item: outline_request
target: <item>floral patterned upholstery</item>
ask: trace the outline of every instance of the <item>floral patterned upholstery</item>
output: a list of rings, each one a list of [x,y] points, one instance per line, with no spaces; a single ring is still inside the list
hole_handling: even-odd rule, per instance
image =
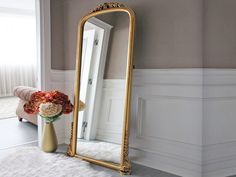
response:
[[[37,125],[37,114],[29,114],[25,112],[23,107],[26,102],[29,101],[30,97],[34,92],[39,91],[35,88],[24,86],[18,86],[13,89],[13,95],[20,98],[20,100],[17,107],[16,111],[16,115],[17,115],[19,120],[22,121],[22,119],[28,120],[30,122],[36,125]]]

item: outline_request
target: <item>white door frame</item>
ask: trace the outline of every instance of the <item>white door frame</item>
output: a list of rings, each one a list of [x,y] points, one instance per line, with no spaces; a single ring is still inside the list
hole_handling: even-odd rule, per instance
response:
[[[89,112],[87,126],[85,134],[85,138],[86,140],[95,139],[96,135],[97,123],[100,109],[101,95],[102,95],[103,79],[104,73],[107,54],[108,46],[109,43],[110,31],[114,27],[98,19],[93,17],[93,18],[89,19],[88,21],[91,26],[92,24],[95,29],[97,29],[97,33],[101,33],[98,40],[104,40],[102,41],[98,41],[97,49],[95,49],[95,52],[96,56],[92,56],[96,58],[97,64],[94,64],[95,68],[92,69],[94,69],[93,80],[93,86],[91,92],[91,99],[95,101],[89,105],[91,112]]]
[[[50,85],[51,77],[50,79],[51,63],[51,32],[50,11],[50,0],[35,0],[36,18],[36,26],[37,46],[37,57],[38,65],[40,68],[38,71],[38,89],[43,90],[48,90],[50,89]],[[43,122],[40,116],[38,116],[38,143],[40,147],[41,145],[41,141]]]
[[[84,31],[83,36],[83,53],[82,57],[81,76],[81,83],[80,94],[80,100],[84,102],[87,106],[88,105],[89,97],[88,91],[89,87],[89,85],[88,81],[90,77],[92,60],[93,58],[94,43],[95,37],[95,33],[96,33],[95,29],[91,29],[93,30]],[[83,127],[83,123],[85,118],[88,113],[87,111],[88,109],[83,110],[85,111],[80,111],[79,114],[78,126],[81,127]],[[81,129],[78,129],[77,136],[78,138],[82,138],[83,136],[83,128],[79,128]],[[88,45],[84,46],[84,42],[86,38],[87,40],[87,44]],[[85,52],[84,50],[85,48]]]

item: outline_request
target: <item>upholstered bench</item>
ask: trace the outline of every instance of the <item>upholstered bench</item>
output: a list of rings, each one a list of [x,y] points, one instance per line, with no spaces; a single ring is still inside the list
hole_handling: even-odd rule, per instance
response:
[[[13,89],[13,95],[20,98],[16,111],[16,115],[18,116],[19,121],[22,121],[24,119],[34,124],[35,125],[37,125],[37,114],[28,114],[25,112],[23,107],[26,102],[29,101],[30,97],[33,93],[37,91],[37,89],[35,88],[23,86],[18,86]]]

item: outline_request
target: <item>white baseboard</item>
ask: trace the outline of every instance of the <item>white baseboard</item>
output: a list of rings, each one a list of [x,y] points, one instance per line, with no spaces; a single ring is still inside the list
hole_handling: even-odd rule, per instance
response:
[[[203,177],[224,177],[234,175],[236,174],[236,141],[232,141],[234,142],[227,142],[219,143],[212,145],[205,145],[203,148]]]
[[[178,175],[178,176],[195,177],[201,177],[201,167],[198,163],[198,165],[194,165],[191,163],[189,163],[183,159],[177,158],[173,155],[164,153],[153,152],[149,152],[144,150],[138,150],[131,148],[130,151],[130,157],[132,162],[149,167],[167,172]],[[197,168],[195,167],[198,166]]]

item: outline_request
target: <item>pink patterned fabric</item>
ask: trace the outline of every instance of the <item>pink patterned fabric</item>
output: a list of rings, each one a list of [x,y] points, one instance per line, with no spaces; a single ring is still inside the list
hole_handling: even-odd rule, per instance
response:
[[[30,97],[34,92],[39,91],[35,88],[24,86],[18,86],[13,89],[13,95],[20,98],[20,100],[18,106],[16,110],[16,115],[20,118],[21,118],[25,119],[34,124],[37,125],[37,114],[28,114],[25,112],[23,107],[26,102],[29,101]]]
[[[24,86],[18,86],[14,88],[13,91],[13,95],[18,97],[23,100],[28,101],[30,98],[31,94],[37,91],[37,89],[35,88]]]

